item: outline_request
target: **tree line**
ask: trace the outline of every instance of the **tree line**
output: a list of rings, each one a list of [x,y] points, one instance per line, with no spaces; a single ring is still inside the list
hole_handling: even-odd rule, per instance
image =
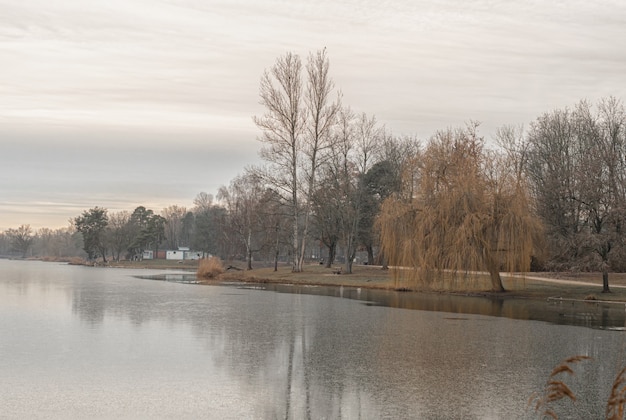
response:
[[[107,208],[95,207],[84,211],[79,215],[71,219],[68,227],[54,230],[45,228],[35,231],[28,225],[22,225],[15,229],[9,229],[0,234],[0,255],[20,257],[37,257],[59,259],[78,257],[94,260],[101,259],[105,262],[110,259],[117,261],[142,258],[144,249],[156,252],[160,249],[177,249],[182,246],[191,247],[208,255],[228,255],[227,246],[219,232],[224,223],[224,209],[213,202],[213,197],[206,193],[200,193],[194,201],[195,207],[189,210],[184,207],[173,205],[162,210],[159,214],[143,206],[138,206],[132,213],[127,211],[109,212]]]
[[[295,53],[281,55],[261,77],[259,96],[265,112],[253,118],[260,132],[262,165],[247,168],[214,196],[199,193],[192,209],[172,205],[158,214],[141,206],[133,212],[108,213],[106,209],[95,207],[74,218],[65,235],[79,235],[88,258],[132,258],[145,249],[188,247],[227,259],[243,259],[250,270],[255,260],[271,262],[288,261],[294,272],[301,271],[309,258],[322,259],[329,268],[340,257],[348,274],[358,252],[365,263],[404,268],[396,274],[421,288],[461,287],[474,272],[485,271],[490,274],[492,291],[503,291],[500,271],[557,270],[602,271],[605,291],[609,291],[608,277],[610,271],[624,271],[625,244],[622,229],[626,224],[626,116],[622,102],[615,98],[604,98],[594,105],[586,101],[542,114],[526,128],[505,126],[496,131],[493,148],[479,133],[479,124],[472,122],[461,128],[440,130],[427,141],[392,135],[375,117],[355,111],[345,104],[331,77],[329,60],[325,50],[309,54],[305,62]],[[19,252],[43,239],[43,232],[35,234],[31,245],[23,227],[0,234],[0,254],[4,242]]]

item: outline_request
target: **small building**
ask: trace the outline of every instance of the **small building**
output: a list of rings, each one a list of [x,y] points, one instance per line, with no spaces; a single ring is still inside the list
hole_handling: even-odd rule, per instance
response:
[[[184,260],[184,252],[186,251],[180,249],[176,250],[167,250],[166,253],[166,259],[169,260]]]
[[[152,250],[144,250],[142,254],[142,259],[147,260],[151,260],[154,258],[154,254]]]
[[[198,260],[202,259],[203,254],[202,252],[194,251],[189,250],[184,252],[184,259],[187,260]]]
[[[168,260],[198,260],[203,258],[203,253],[198,251],[193,251],[188,247],[180,247],[176,250],[167,250],[165,258]]]

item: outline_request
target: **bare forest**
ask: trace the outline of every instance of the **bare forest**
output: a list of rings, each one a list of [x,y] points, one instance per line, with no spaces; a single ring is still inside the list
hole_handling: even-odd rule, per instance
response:
[[[139,205],[132,213],[95,207],[71,218],[68,228],[32,230],[28,224],[0,233],[0,255],[17,257],[82,258],[101,261],[141,258],[144,252],[185,247],[229,261],[245,261],[245,266],[289,264],[294,272],[305,270],[307,262],[342,267],[342,273],[351,274],[353,264],[380,265],[419,289],[461,289],[479,273],[489,274],[491,291],[503,291],[500,272],[553,271],[594,271],[603,273],[604,291],[609,292],[609,273],[625,271],[626,246],[621,226],[626,226],[626,115],[621,100],[611,97],[594,104],[585,101],[541,114],[526,127],[501,127],[493,138],[485,139],[480,133],[480,124],[472,121],[458,128],[444,128],[426,140],[394,135],[374,117],[347,106],[332,78],[325,49],[302,58],[292,52],[280,57],[260,76],[259,99],[266,112],[253,118],[260,135],[262,165],[247,168],[214,196],[203,192],[196,197],[192,209],[173,205],[157,212]]]

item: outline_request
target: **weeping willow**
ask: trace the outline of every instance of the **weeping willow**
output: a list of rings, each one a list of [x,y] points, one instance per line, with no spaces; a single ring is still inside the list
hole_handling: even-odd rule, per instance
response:
[[[488,277],[486,289],[497,292],[504,291],[500,271],[517,272],[528,271],[540,230],[540,225],[532,210],[528,192],[520,174],[510,170],[511,166],[504,156],[483,150],[483,139],[476,136],[475,127],[463,130],[440,132],[431,140],[419,161],[419,171],[409,170],[411,174],[420,173],[411,187],[411,192],[388,198],[383,204],[378,221],[381,237],[381,248],[393,270],[397,285],[414,289],[457,290],[473,289]]]

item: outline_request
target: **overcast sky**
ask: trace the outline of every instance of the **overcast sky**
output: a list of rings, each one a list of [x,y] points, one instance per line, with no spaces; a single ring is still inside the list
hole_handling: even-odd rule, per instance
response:
[[[141,204],[158,212],[169,205],[192,206],[192,199],[202,191],[214,194],[247,166],[258,163],[259,133],[251,118],[264,112],[258,102],[261,73],[288,50],[306,58],[308,54],[326,46],[336,87],[342,89],[345,105],[374,116],[394,134],[428,139],[436,130],[460,126],[471,119],[482,122],[481,133],[489,140],[496,128],[504,124],[527,125],[542,113],[611,95],[626,100],[626,4],[623,0],[583,1],[458,0],[438,1],[184,0],[0,0],[0,231],[26,223],[34,227],[67,227],[69,218],[97,205],[113,211],[130,210]]]

